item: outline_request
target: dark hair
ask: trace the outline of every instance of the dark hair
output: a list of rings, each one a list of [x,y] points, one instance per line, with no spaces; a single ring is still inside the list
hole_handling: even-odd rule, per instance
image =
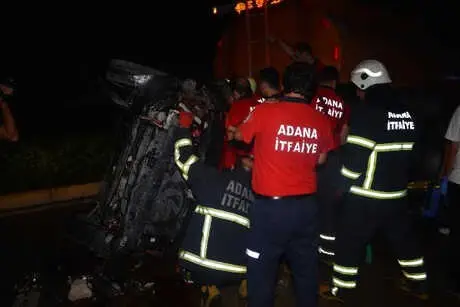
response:
[[[285,93],[296,93],[302,95],[307,99],[311,99],[315,90],[315,86],[314,73],[313,68],[309,65],[305,63],[293,63],[286,67],[283,78],[283,82],[284,88]]]
[[[325,66],[321,71],[319,74],[318,79],[319,82],[322,82],[339,81],[339,73],[336,67],[332,66]]]
[[[260,69],[259,76],[260,82],[264,82],[268,84],[271,88],[275,89],[279,89],[280,87],[280,79],[279,72],[273,67],[267,67],[261,70]]]
[[[304,42],[298,42],[295,47],[296,51],[300,52],[301,53],[309,53],[311,56],[313,53],[311,46],[308,43]]]
[[[237,92],[237,93],[243,97],[251,97],[253,93],[248,79],[246,78],[236,78],[232,83],[232,90]]]

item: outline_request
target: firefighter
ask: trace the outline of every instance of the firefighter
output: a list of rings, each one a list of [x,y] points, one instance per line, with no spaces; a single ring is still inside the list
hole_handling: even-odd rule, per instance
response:
[[[231,105],[225,120],[225,127],[226,129],[231,126],[236,126],[242,123],[242,122],[248,115],[251,109],[258,104],[257,98],[254,95],[248,78],[239,78],[234,82],[233,89],[233,93],[234,101]],[[224,145],[220,168],[225,170],[234,169],[238,156],[251,154],[249,148],[236,148],[229,143],[227,137],[224,139]]]
[[[241,164],[232,171],[223,173],[205,164],[194,155],[190,129],[193,119],[191,113],[180,112],[180,128],[176,131],[175,151],[174,155],[176,164],[185,180],[189,183],[192,191],[198,203],[192,215],[179,253],[180,265],[188,271],[192,280],[201,285],[204,297],[203,305],[207,306],[220,297],[219,287],[242,281],[246,275],[246,258],[245,254],[246,240],[249,225],[248,211],[254,200],[254,196],[250,187],[252,157],[244,157],[240,160]]]
[[[284,76],[284,87],[286,94],[278,103],[266,103],[256,106],[242,125],[231,129],[234,138],[249,143],[254,140],[254,165],[252,183],[253,190],[256,194],[256,200],[250,211],[251,225],[246,252],[248,256],[248,307],[266,307],[273,306],[275,285],[280,260],[283,255],[292,269],[298,306],[317,306],[317,206],[314,195],[316,191],[316,167],[318,163],[323,163],[332,145],[332,136],[327,119],[312,108],[309,103],[313,95],[313,73],[302,63],[296,63],[287,67]]]
[[[348,129],[349,107],[335,91],[339,78],[339,72],[334,66],[326,66],[321,72],[318,77],[319,85],[315,96],[312,101],[314,108],[319,112],[323,113],[328,118],[330,122],[334,140],[333,149],[328,154],[328,162],[318,170],[318,191],[317,196],[320,207],[320,214],[321,218],[320,229],[319,251],[321,259],[329,264],[334,254],[333,249],[333,244],[335,240],[335,221],[343,190],[340,172],[342,164],[341,157],[342,146],[345,142]]]
[[[280,79],[278,71],[273,67],[269,67],[262,69],[259,73],[259,89],[262,95],[262,99],[258,101],[261,103],[267,101],[274,101],[278,100],[281,96]]]
[[[351,110],[349,132],[345,146],[346,152],[341,173],[349,180],[350,187],[345,198],[337,233],[336,248],[333,267],[332,286],[326,291],[321,293],[324,298],[343,301],[357,285],[358,269],[366,245],[377,231],[382,231],[393,247],[405,278],[401,288],[421,298],[427,298],[425,291],[427,275],[425,271],[424,260],[418,249],[408,214],[407,186],[408,182],[408,172],[414,152],[418,129],[412,113],[398,101],[391,87],[391,80],[387,70],[383,64],[375,60],[367,60],[360,63],[351,73],[351,79],[364,101]]]

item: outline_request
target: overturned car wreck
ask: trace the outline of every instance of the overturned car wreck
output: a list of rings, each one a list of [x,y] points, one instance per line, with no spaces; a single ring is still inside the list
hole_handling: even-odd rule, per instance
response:
[[[141,252],[146,250],[163,251],[179,241],[183,227],[194,204],[193,196],[175,166],[173,155],[174,147],[172,135],[177,124],[178,113],[183,110],[195,113],[193,128],[194,142],[199,153],[204,158],[211,141],[211,132],[216,126],[223,103],[218,99],[223,95],[212,92],[204,86],[198,88],[196,82],[192,80],[183,81],[156,70],[121,60],[113,60],[107,73],[107,88],[112,100],[126,110],[128,115],[125,121],[123,148],[118,154],[106,179],[98,205],[89,216],[84,218],[85,231],[79,227],[78,238],[87,245],[100,256],[106,258],[118,252],[126,253]],[[221,93],[223,89],[218,85],[211,88]]]

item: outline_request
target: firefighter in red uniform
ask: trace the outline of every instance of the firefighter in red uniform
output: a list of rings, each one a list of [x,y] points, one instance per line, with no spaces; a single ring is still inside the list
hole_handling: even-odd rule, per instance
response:
[[[253,94],[249,80],[246,78],[240,78],[235,81],[233,88],[233,93],[234,101],[231,106],[225,120],[225,128],[232,126],[237,126],[243,122],[250,112],[253,107],[258,104],[257,98]],[[228,138],[226,137],[224,144],[223,154],[220,166],[220,169],[233,169],[237,160],[237,156],[241,155],[245,156],[249,154],[249,148],[237,148],[228,142]]]
[[[330,121],[334,142],[332,151],[328,155],[328,163],[321,167],[318,171],[318,191],[317,196],[320,207],[320,241],[318,249],[321,257],[326,263],[330,263],[334,254],[333,244],[335,240],[335,235],[334,228],[338,204],[340,203],[342,186],[341,184],[342,178],[340,174],[342,163],[341,159],[342,151],[341,145],[345,143],[348,130],[349,107],[335,91],[339,78],[339,72],[334,66],[326,66],[318,76],[319,86],[312,102],[313,107],[319,112],[323,113]]]
[[[314,196],[316,192],[316,164],[324,162],[333,142],[330,127],[326,118],[308,104],[313,94],[313,73],[302,63],[295,63],[287,67],[284,77],[284,87],[287,94],[276,103],[266,103],[258,105],[240,127],[232,129],[235,139],[250,143],[254,140],[254,162],[252,187],[256,195],[256,200],[250,211],[250,220],[251,224],[246,252],[248,256],[248,307],[273,307],[275,285],[280,259],[284,255],[293,272],[298,306],[313,307],[317,305],[317,204]]]

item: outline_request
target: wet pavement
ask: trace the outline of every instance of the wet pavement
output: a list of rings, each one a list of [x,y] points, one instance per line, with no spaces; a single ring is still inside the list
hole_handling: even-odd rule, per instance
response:
[[[55,277],[60,273],[46,273],[56,271],[57,267],[72,264],[73,274],[90,273],[95,261],[85,249],[65,239],[66,229],[75,213],[89,210],[84,206],[75,206],[13,216],[1,217],[0,226],[2,241],[2,270],[8,271],[1,276],[17,277],[28,271],[41,271],[45,275],[53,276],[59,283],[55,286],[47,286],[48,290],[56,286],[55,295],[65,299],[66,295],[65,275],[69,272],[62,273],[64,277]],[[444,291],[441,283],[436,281],[438,272],[436,263],[440,262],[437,252],[442,246],[434,230],[425,225],[420,234],[424,237],[427,263],[431,280],[431,295],[429,301],[421,301],[398,290],[396,283],[400,275],[396,263],[386,245],[377,241],[373,243],[374,249],[373,263],[362,265],[360,283],[352,306],[362,307],[411,306],[439,307],[460,306],[460,299]],[[184,284],[176,270],[174,256],[163,259],[153,256],[144,257],[144,264],[139,270],[155,284],[151,290],[107,298],[102,295],[95,295],[100,299],[81,301],[74,303],[66,302],[43,305],[47,307],[58,306],[79,306],[83,307],[96,306],[156,306],[160,307],[189,306],[200,306],[200,291],[196,286]],[[222,289],[223,306],[245,306],[245,301],[238,299],[237,287]],[[295,306],[292,290],[289,286],[278,291],[276,306]],[[319,306],[324,307],[340,306],[336,303],[320,300]],[[327,276],[326,267],[322,267],[321,277]],[[0,306],[10,306],[7,302],[2,300]]]

